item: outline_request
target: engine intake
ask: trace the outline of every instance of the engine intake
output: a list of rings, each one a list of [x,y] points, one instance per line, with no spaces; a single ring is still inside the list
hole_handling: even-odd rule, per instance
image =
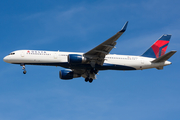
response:
[[[84,56],[77,54],[69,54],[68,57],[68,63],[73,64],[85,63],[87,60]]]
[[[64,80],[67,80],[79,77],[81,77],[81,75],[76,74],[71,70],[63,70],[59,71],[59,77]]]

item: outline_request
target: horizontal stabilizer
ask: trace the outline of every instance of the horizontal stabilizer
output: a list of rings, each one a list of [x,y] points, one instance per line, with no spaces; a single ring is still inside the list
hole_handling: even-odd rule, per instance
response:
[[[167,60],[178,51],[171,51],[167,53],[162,56],[161,56],[158,58],[157,58],[151,62],[154,63],[163,62]]]

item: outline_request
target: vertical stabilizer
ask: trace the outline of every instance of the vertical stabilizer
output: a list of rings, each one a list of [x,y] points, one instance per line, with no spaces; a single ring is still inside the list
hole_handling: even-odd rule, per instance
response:
[[[160,37],[148,50],[144,53],[141,55],[145,57],[158,58],[163,55],[164,55],[168,46],[171,36],[172,35],[164,35]]]

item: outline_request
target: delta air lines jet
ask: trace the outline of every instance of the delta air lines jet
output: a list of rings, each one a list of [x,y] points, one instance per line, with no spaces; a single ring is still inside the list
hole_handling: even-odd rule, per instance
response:
[[[157,68],[158,70],[163,69],[164,66],[169,65],[172,63],[168,61],[167,60],[177,51],[171,51],[165,54],[171,35],[163,35],[146,51],[141,55],[140,56],[120,55],[109,54],[112,49],[115,48],[116,42],[119,37],[125,32],[128,24],[128,22],[126,22],[122,29],[117,33],[113,36],[96,47],[85,53],[69,52],[51,51],[29,50],[19,50],[12,52],[3,59],[5,62],[15,64],[19,64],[22,66],[23,72],[25,75],[26,73],[25,65],[37,65],[54,66],[58,66],[66,68],[67,69],[59,71],[59,75],[61,79],[66,80],[75,78],[80,77],[84,77],[86,82],[90,82],[91,83],[95,78],[96,80],[96,74],[98,74],[98,71],[103,70],[140,70],[152,68]]]

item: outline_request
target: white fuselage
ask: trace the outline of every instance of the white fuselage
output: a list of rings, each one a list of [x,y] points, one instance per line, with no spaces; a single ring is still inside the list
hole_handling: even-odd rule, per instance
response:
[[[83,55],[83,53],[71,52],[50,51],[30,50],[19,50],[13,52],[9,55],[5,56],[3,60],[8,63],[17,64],[37,65],[57,66],[59,66],[72,69],[83,69],[85,65],[87,69],[89,67],[91,66],[89,64],[73,65],[69,64],[68,61],[68,55],[71,54],[78,54]],[[102,66],[97,65],[96,68],[98,68],[100,70],[105,70],[109,69],[114,70],[139,70],[151,68],[160,68],[167,65],[171,64],[171,62],[167,61],[158,63],[154,63],[150,62],[152,61],[156,58],[151,58],[139,56],[121,55],[110,54],[106,55],[104,63]]]

